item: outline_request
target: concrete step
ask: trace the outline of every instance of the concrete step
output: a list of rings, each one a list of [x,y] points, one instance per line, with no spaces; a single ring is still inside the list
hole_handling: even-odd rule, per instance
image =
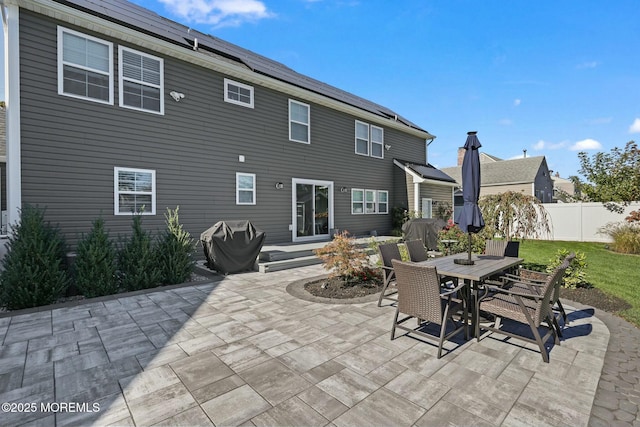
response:
[[[316,255],[312,255],[310,256],[301,256],[293,258],[284,259],[273,261],[261,261],[257,264],[259,272],[264,273],[283,270],[288,269],[317,264],[321,264],[323,262]]]

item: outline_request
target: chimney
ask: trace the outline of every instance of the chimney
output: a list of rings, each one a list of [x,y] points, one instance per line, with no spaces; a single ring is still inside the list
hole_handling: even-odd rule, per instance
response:
[[[459,149],[458,147],[457,158],[457,166],[460,167],[461,167],[463,162],[465,151],[466,150],[462,147],[460,147]]]
[[[526,158],[527,156],[527,149],[523,149],[523,157]]]

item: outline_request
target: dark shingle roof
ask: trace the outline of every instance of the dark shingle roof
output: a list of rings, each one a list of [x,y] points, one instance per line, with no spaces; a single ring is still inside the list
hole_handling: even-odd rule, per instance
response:
[[[545,158],[544,156],[537,156],[524,158],[481,163],[481,185],[499,185],[529,182],[534,182],[537,174]],[[449,167],[447,168],[441,168],[443,172],[455,179],[456,182],[461,183],[461,167]]]
[[[199,32],[188,27],[162,17],[154,12],[124,0],[54,0],[57,2],[86,12],[98,16],[107,20],[145,33],[172,43],[192,50],[196,38],[199,50],[208,51],[225,57],[244,65],[253,71],[328,97],[382,117],[393,119],[409,127],[423,132],[427,131],[385,107],[319,81],[296,72],[283,64],[265,57],[213,36]]]
[[[397,159],[394,160],[423,178],[426,179],[451,183],[455,183],[457,181],[442,171],[429,164],[420,164],[413,162]]]

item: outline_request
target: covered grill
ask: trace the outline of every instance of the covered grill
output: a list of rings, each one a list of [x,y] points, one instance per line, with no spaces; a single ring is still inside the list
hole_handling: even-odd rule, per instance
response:
[[[253,269],[257,258],[262,248],[266,233],[256,228],[250,221],[242,220],[240,221],[219,221],[201,234],[200,239],[203,246],[208,268],[224,273],[235,273]]]

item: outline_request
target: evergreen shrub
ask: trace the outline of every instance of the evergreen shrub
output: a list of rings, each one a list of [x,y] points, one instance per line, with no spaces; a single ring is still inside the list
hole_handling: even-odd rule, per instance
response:
[[[66,247],[65,242],[58,228],[51,226],[44,218],[44,210],[36,206],[25,205],[21,212],[21,221],[14,225],[7,244],[8,251],[2,261],[3,270],[0,274],[0,303],[11,310],[35,307],[53,303],[64,294],[68,287],[69,281],[66,269]]]
[[[179,220],[179,206],[174,210],[167,208],[165,215],[165,222],[167,226],[158,242],[157,251],[158,267],[161,277],[160,279],[163,284],[174,284],[183,283],[189,279],[193,271],[195,262],[193,258],[193,253],[195,249],[195,245],[190,233],[184,230],[182,225]]]
[[[131,236],[123,241],[118,256],[119,278],[120,286],[127,291],[131,291],[150,288],[159,285],[161,276],[157,266],[157,257],[151,233],[145,231],[142,227],[142,216],[137,214],[133,216],[133,232]]]
[[[101,218],[94,220],[91,232],[87,235],[78,243],[77,254],[74,265],[75,277],[75,284],[79,291],[87,298],[114,294],[118,292],[117,265],[117,252],[104,227],[104,220]]]

